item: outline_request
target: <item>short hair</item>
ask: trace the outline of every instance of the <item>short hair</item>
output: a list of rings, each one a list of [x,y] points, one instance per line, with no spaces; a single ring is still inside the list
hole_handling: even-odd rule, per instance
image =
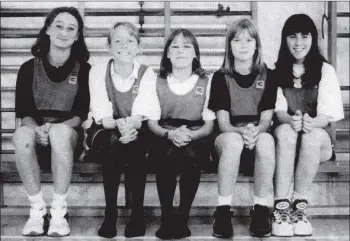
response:
[[[175,37],[181,35],[186,39],[193,45],[195,52],[195,56],[197,56],[193,59],[192,66],[192,72],[202,77],[206,76],[206,72],[202,69],[200,61],[200,55],[199,46],[196,37],[194,36],[192,32],[187,29],[181,28],[174,30],[168,38],[166,43],[164,49],[160,65],[159,76],[163,78],[167,77],[169,73],[172,73],[172,64],[169,58],[168,59],[168,54],[169,48],[171,44]]]
[[[139,45],[141,41],[141,37],[139,31],[134,24],[133,24],[129,22],[116,22],[110,30],[107,36],[107,40],[109,45],[110,45],[112,38],[115,32],[115,29],[119,26],[124,26],[128,28],[129,29],[129,33],[130,35],[135,37]]]
[[[282,81],[284,85],[291,86],[293,85],[293,63],[295,63],[295,59],[291,53],[287,44],[287,37],[294,34],[299,33],[306,34],[310,33],[312,37],[312,44],[310,49],[304,60],[305,73],[302,77],[302,83],[304,87],[311,88],[318,84],[321,78],[321,71],[323,62],[327,62],[320,50],[318,44],[318,34],[317,29],[312,19],[308,15],[304,14],[294,14],[287,19],[283,27],[281,37],[281,43],[276,64],[276,72],[279,77],[278,81]]]
[[[55,18],[61,13],[67,13],[73,16],[77,20],[78,24],[78,38],[71,47],[71,56],[79,62],[87,62],[90,56],[90,54],[87,48],[84,37],[84,25],[83,20],[77,9],[74,7],[57,7],[52,10],[46,17],[44,25],[41,29],[37,37],[36,43],[31,47],[31,52],[34,56],[42,58],[47,55],[50,49],[50,37],[46,34],[47,30],[51,25]]]
[[[252,67],[252,71],[256,71],[259,73],[266,72],[266,66],[262,59],[262,51],[260,38],[257,30],[251,20],[245,18],[241,18],[234,22],[229,28],[226,39],[225,54],[223,63],[221,69],[222,72],[233,75],[234,69],[234,57],[232,53],[231,42],[233,38],[234,38],[245,30],[246,30],[251,37],[255,39],[256,43],[256,49],[253,58]]]

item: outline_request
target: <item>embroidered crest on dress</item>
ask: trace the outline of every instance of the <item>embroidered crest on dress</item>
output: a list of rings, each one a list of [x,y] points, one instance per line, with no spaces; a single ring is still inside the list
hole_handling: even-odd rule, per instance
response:
[[[69,84],[76,84],[77,82],[77,76],[71,76],[69,80]]]
[[[198,86],[196,88],[196,93],[195,91],[196,95],[203,95],[204,89],[204,87]]]
[[[139,86],[138,85],[134,85],[136,86],[133,86],[132,93],[138,93]]]
[[[265,81],[263,80],[258,80],[256,83],[256,88],[260,89],[264,89],[265,85]]]

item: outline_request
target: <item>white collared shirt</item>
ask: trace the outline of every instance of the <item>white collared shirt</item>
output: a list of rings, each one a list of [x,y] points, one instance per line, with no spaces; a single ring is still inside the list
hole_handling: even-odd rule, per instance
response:
[[[160,104],[156,89],[156,79],[155,79],[145,88],[143,93],[147,93],[142,96],[145,106],[148,106],[143,111],[142,115],[148,116],[149,120],[159,120],[161,116],[161,111]],[[176,94],[183,95],[187,93],[192,90],[194,86],[197,82],[199,76],[194,73],[191,77],[184,81],[176,80],[173,76],[169,75],[167,78],[170,90]],[[216,119],[215,113],[208,109],[208,104],[210,92],[211,83],[212,75],[210,75],[206,92],[206,97],[202,113],[202,117],[204,121]]]
[[[109,100],[105,80],[108,62],[103,62],[103,63],[95,65],[91,68],[89,76],[90,102],[90,108],[91,116],[95,119],[97,123],[101,123],[101,119],[108,117],[113,117],[113,108],[112,104]],[[147,119],[148,115],[143,115],[143,113],[148,113],[143,111],[147,107],[142,100],[143,90],[148,88],[144,86],[146,86],[156,78],[156,76],[152,68],[149,67],[144,74],[140,82],[139,92],[133,104],[132,109],[132,116],[139,115],[143,116],[144,119]],[[124,79],[116,73],[115,74],[113,63],[111,66],[111,76],[113,83],[114,87],[119,91],[124,92],[128,91],[133,86],[135,80],[138,76],[140,65],[137,61],[134,61],[134,65],[132,73],[125,79]]]
[[[321,79],[319,83],[318,89],[317,106],[317,115],[324,114],[330,116],[330,121],[334,122],[340,120],[344,118],[344,114],[341,93],[340,87],[337,78],[335,70],[332,65],[324,62],[322,68],[322,74]],[[287,101],[283,93],[282,88],[278,87],[276,103],[275,112],[280,111],[288,111],[288,106]]]

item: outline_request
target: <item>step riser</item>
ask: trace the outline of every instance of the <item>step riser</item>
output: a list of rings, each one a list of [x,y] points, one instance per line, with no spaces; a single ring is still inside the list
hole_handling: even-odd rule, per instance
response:
[[[311,206],[321,206],[325,205],[338,206],[345,206],[349,205],[349,197],[348,193],[349,187],[349,182],[345,181],[339,181],[335,182],[318,182],[314,183],[310,191],[309,201]],[[103,207],[105,204],[103,186],[101,183],[72,183],[69,190],[68,201],[69,206],[92,206]],[[5,183],[3,188],[4,198],[4,205],[17,206],[25,206],[29,205],[25,190],[21,183]],[[217,186],[216,182],[201,182],[194,202],[192,206],[211,206],[215,207],[217,204]],[[234,190],[232,206],[251,206],[253,201],[253,183],[247,182],[236,183]],[[148,182],[146,186],[144,206],[160,207],[160,206],[155,182]],[[50,183],[43,183],[42,188],[44,198],[49,205],[51,203],[53,191],[53,185]],[[125,206],[125,191],[124,186],[122,183],[119,188],[118,203],[119,206]],[[177,188],[174,200],[174,206],[179,205],[179,190]],[[271,187],[270,201],[271,207],[273,203],[272,188]]]

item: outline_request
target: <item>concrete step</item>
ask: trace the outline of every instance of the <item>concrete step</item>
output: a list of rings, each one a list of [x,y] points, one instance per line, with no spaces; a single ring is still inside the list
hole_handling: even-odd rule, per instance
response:
[[[21,236],[21,231],[28,216],[3,216],[1,218],[1,240],[19,240],[23,241],[32,240],[38,241],[45,240],[60,240],[64,241],[73,240],[105,240],[96,234],[103,220],[103,217],[71,217],[69,220],[71,231],[70,236],[57,239],[44,236],[34,238]],[[272,240],[315,240],[319,241],[332,240],[349,240],[349,218],[338,217],[336,218],[315,218],[311,220],[313,227],[313,235],[309,237],[299,237],[295,236],[290,238],[274,237],[272,236],[267,239]],[[201,217],[190,218],[189,225],[192,235],[184,240],[220,240],[212,237],[212,228],[213,218],[209,217],[205,218]],[[154,235],[160,224],[160,217],[146,216],[146,232],[145,236],[132,239],[127,239],[123,236],[125,227],[126,219],[118,219],[117,228],[117,236],[112,240],[147,240],[152,241],[159,240]],[[231,239],[239,241],[243,240],[248,241],[259,241],[266,239],[251,237],[249,231],[249,218],[233,218],[234,238]]]
[[[334,214],[338,215],[342,213],[348,215],[349,209],[342,209],[349,206],[349,174],[340,174],[334,178],[325,173],[318,173],[309,194],[310,207],[320,209],[324,215],[329,215]],[[69,188],[68,203],[70,207],[75,208],[83,207],[87,208],[104,207],[105,204],[103,186],[101,182],[73,182]],[[201,209],[212,208],[217,205],[217,174],[203,174],[201,182],[192,206]],[[242,213],[246,213],[253,203],[253,180],[249,177],[240,176],[234,188],[232,205],[246,210]],[[27,207],[29,204],[23,185],[19,182],[13,183],[3,183],[3,195],[4,207],[10,208]],[[150,176],[147,181],[145,192],[145,197],[144,206],[152,208],[159,208],[160,206],[154,175],[150,174]],[[48,205],[52,202],[53,185],[44,181],[42,185],[42,190],[46,201]],[[128,196],[125,191],[125,187],[123,183],[119,186],[118,201],[118,205],[123,208],[127,205],[126,201]],[[174,199],[173,206],[179,205],[179,189],[177,188]],[[270,186],[270,196],[269,201],[271,207],[273,204],[273,190]]]

